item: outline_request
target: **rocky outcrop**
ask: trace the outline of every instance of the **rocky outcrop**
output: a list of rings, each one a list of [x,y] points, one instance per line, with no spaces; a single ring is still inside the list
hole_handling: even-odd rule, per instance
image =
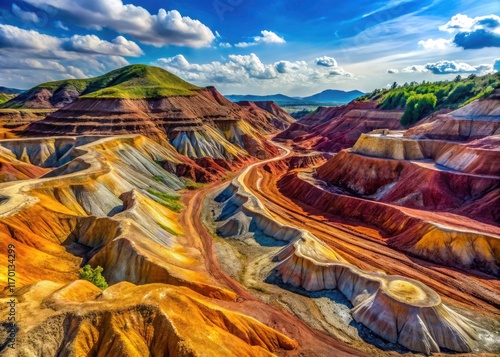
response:
[[[49,114],[56,109],[41,109],[37,110],[31,109],[0,109],[0,126],[5,134],[3,134],[3,138],[7,139],[16,137],[16,132],[21,131],[27,126],[32,123],[43,119]]]
[[[498,275],[500,271],[500,238],[500,230],[493,225],[480,222],[458,214],[446,213],[437,214],[433,212],[426,213],[419,210],[378,202],[372,199],[360,198],[332,188],[304,173],[291,172],[278,181],[280,189],[286,196],[296,198],[309,205],[326,212],[377,226],[389,235],[388,244],[394,247],[435,262],[463,269],[479,269],[491,274]]]
[[[399,111],[384,111],[376,109],[376,104],[372,102],[352,102],[346,105],[338,107],[322,107],[312,114],[301,119],[285,131],[279,134],[276,138],[285,139],[291,139],[296,147],[302,149],[311,149],[328,152],[335,152],[353,146],[361,134],[377,129],[398,129],[402,128],[400,121],[403,112]]]
[[[476,330],[468,320],[443,304],[438,294],[420,282],[400,276],[388,276],[382,273],[366,273],[347,263],[332,258],[332,252],[325,252],[326,247],[320,247],[317,241],[302,238],[283,250],[277,257],[281,262],[276,268],[277,273],[285,283],[301,287],[308,291],[315,291],[327,289],[339,289],[353,305],[351,312],[354,319],[389,341],[400,344],[411,350],[426,353],[439,352],[441,347],[455,351],[471,352],[478,338]]]
[[[453,211],[481,199],[487,194],[500,188],[500,176],[495,176],[471,174],[451,169],[437,164],[430,160],[413,161],[389,159],[362,155],[347,150],[339,153],[317,169],[317,178],[352,195],[401,206],[426,210],[442,210]],[[358,170],[361,166],[365,170]]]
[[[183,158],[171,147],[161,146],[146,138],[139,136],[98,139],[82,146],[77,143],[85,138],[60,138],[56,140],[41,139],[24,142],[24,157],[40,164],[49,162],[48,158],[58,153],[74,159],[38,179],[3,184],[0,188],[2,202],[0,206],[2,245],[15,244],[19,255],[20,273],[23,277],[18,282],[19,286],[35,282],[42,278],[64,283],[75,277],[79,264],[88,261],[105,267],[106,278],[114,282],[126,280],[138,283],[166,281],[180,285],[191,286],[198,291],[204,291],[209,295],[233,297],[229,292],[225,293],[219,288],[212,286],[212,281],[200,272],[199,251],[193,248],[183,248],[176,238],[183,230],[176,221],[177,214],[166,207],[169,203],[151,193],[167,194],[167,199],[177,196],[175,190],[185,187],[180,179],[160,166],[156,162],[171,166],[174,171]],[[53,149],[53,154],[39,155],[40,147]],[[17,146],[14,140],[4,144],[14,152]],[[64,152],[64,142],[78,147]]]
[[[220,215],[215,219],[219,222],[217,233],[222,236],[240,239],[253,239],[260,241],[265,237],[289,243],[275,256],[274,261],[279,263],[273,268],[284,283],[303,288],[308,291],[316,291],[328,289],[339,289],[353,305],[351,312],[354,319],[385,339],[402,345],[412,350],[429,354],[445,348],[455,351],[470,352],[477,343],[478,333],[469,320],[443,305],[438,294],[420,282],[400,276],[389,276],[383,273],[374,273],[363,271],[347,262],[337,253],[306,231],[280,224],[272,219],[258,199],[247,191],[241,178],[237,178],[214,199],[220,203]]]

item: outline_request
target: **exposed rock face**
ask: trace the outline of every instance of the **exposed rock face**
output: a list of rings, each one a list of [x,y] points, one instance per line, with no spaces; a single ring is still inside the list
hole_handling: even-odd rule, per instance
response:
[[[481,199],[487,194],[500,188],[500,176],[471,174],[442,166],[430,160],[411,161],[390,159],[361,155],[351,151],[341,151],[317,170],[317,177],[331,185],[343,189],[347,193],[365,198],[412,208],[427,210],[446,210],[453,211]],[[492,168],[488,163],[486,169]],[[442,155],[450,155],[445,151]],[[365,170],[359,170],[360,166]]]
[[[214,89],[214,88],[195,91],[191,96],[176,96],[159,99],[105,99],[81,98],[40,120],[29,125],[21,135],[29,136],[80,135],[123,135],[132,133],[145,135],[159,142],[169,140],[180,153],[191,158],[205,157],[222,158],[232,161],[239,156],[249,155],[264,158],[277,152],[250,123],[255,123],[263,133],[281,128],[289,124],[284,119],[256,106],[250,111],[227,100]]]
[[[64,353],[78,355],[98,354],[131,356],[150,354],[212,355],[271,356],[274,351],[298,348],[295,341],[249,317],[221,307],[220,303],[234,304],[237,295],[223,287],[207,272],[200,249],[200,243],[183,234],[184,228],[179,225],[177,213],[169,205],[179,195],[174,191],[183,187],[182,180],[156,163],[175,170],[177,165],[186,163],[172,146],[162,146],[141,135],[117,137],[49,138],[5,141],[1,147],[4,155],[33,165],[58,166],[40,178],[0,184],[0,248],[7,252],[9,244],[15,244],[17,257],[16,280],[19,313],[16,318],[18,329],[15,354],[53,354]],[[104,276],[111,286],[103,292],[88,282],[77,280],[79,266],[85,263],[104,268]],[[0,273],[5,279],[7,272],[7,259],[2,259]],[[3,284],[0,299],[6,298],[6,283]],[[137,287],[133,284],[156,284]],[[4,315],[4,303],[0,313]]]
[[[94,141],[86,145],[78,145],[76,138],[44,139],[33,139],[28,142],[14,141],[4,142],[5,147],[10,147],[13,151],[23,146],[26,159],[31,158],[31,162],[41,164],[50,162],[48,158],[64,153],[69,162],[57,161],[62,165],[39,179],[4,184],[0,189],[2,197],[0,230],[3,244],[15,243],[18,251],[21,268],[19,286],[35,282],[42,278],[63,282],[73,278],[80,263],[92,259],[107,267],[107,277],[111,280],[156,281],[166,274],[170,279],[204,285],[208,280],[204,277],[185,279],[179,274],[192,265],[199,255],[196,251],[186,251],[186,255],[194,254],[192,260],[186,260],[181,264],[174,263],[179,259],[176,255],[153,247],[168,241],[174,251],[178,245],[172,240],[174,235],[161,227],[168,227],[173,232],[183,232],[176,221],[176,214],[162,205],[163,201],[153,196],[159,203],[150,200],[148,190],[176,195],[175,191],[185,186],[176,176],[160,167],[155,161],[167,163],[175,169],[175,165],[181,163],[182,157],[172,148],[161,146],[144,137],[131,136],[120,138],[107,138]],[[128,254],[136,263],[124,260],[110,264],[118,253],[114,248],[122,247],[118,254]],[[156,262],[146,258],[146,248],[151,249],[156,255],[168,253]],[[141,264],[150,271],[157,269],[158,275],[139,274]],[[39,154],[41,148],[54,148],[54,154],[44,156]],[[68,150],[64,148],[72,142],[78,149]],[[133,274],[127,275],[126,269],[135,269]],[[123,247],[128,245],[124,242],[129,242],[128,253]],[[57,271],[52,270],[51,266],[58,266]]]
[[[350,147],[354,144],[361,134],[377,129],[389,128],[390,129],[398,129],[402,128],[400,121],[403,112],[399,111],[384,111],[376,109],[376,104],[372,102],[352,102],[346,105],[338,107],[321,107],[315,112],[301,119],[297,122],[293,124],[286,130],[278,135],[277,138],[286,139],[293,139],[294,145],[298,148],[311,149],[329,152],[335,152]]]
[[[477,332],[468,320],[442,304],[439,295],[420,282],[400,276],[388,276],[384,274],[364,272],[349,264],[332,260],[331,253],[324,253],[325,247],[319,247],[317,242],[301,238],[277,256],[282,262],[275,268],[283,282],[302,287],[310,292],[326,289],[338,289],[354,304],[351,312],[355,320],[363,324],[382,337],[392,342],[396,342],[412,350],[426,353],[437,352],[443,347],[455,351],[470,352],[477,341]]]
[[[296,121],[274,102],[270,101],[249,102],[251,101],[241,101],[236,103],[248,112],[247,119],[254,127],[259,129],[261,132],[272,133],[286,129],[291,124]]]
[[[23,130],[27,126],[33,122],[38,121],[46,117],[50,113],[55,110],[39,109],[41,110],[23,109],[0,109],[0,134],[2,139],[11,139],[18,136],[13,132]]]
[[[465,352],[471,352],[478,338],[477,332],[469,320],[443,305],[438,294],[420,282],[400,276],[389,276],[383,273],[372,273],[363,271],[347,262],[337,253],[306,231],[278,223],[270,217],[258,199],[247,191],[242,180],[238,177],[215,199],[221,204],[221,215],[216,219],[220,222],[217,232],[223,237],[248,237],[249,233],[256,239],[267,237],[289,243],[275,257],[276,265],[275,270],[284,282],[311,291],[317,291],[327,289],[338,289],[354,304],[351,312],[354,319],[389,341],[398,343],[412,350],[426,353],[437,352],[442,348]]]
[[[296,172],[291,172],[283,177],[279,182],[280,188],[287,196],[299,198],[303,202],[326,212],[372,224],[380,228],[389,235],[388,244],[400,249],[439,263],[463,269],[478,269],[496,275],[500,272],[500,257],[498,253],[500,246],[500,232],[496,226],[479,222],[458,214],[445,213],[437,214],[433,212],[426,213],[418,210],[378,202],[373,200],[360,198],[340,192],[336,192],[323,184]]]
[[[19,319],[30,324],[22,326],[17,338],[17,349],[11,356],[18,354],[56,355],[62,345],[66,354],[83,355],[119,355],[123,356],[166,355],[212,356],[230,355],[247,356],[273,356],[275,351],[295,349],[298,345],[295,341],[251,318],[218,306],[208,299],[185,288],[162,284],[154,284],[139,286],[126,282],[118,283],[102,291],[87,281],[79,280],[66,285],[42,281],[24,288],[19,292],[20,306]]]
[[[361,136],[352,149],[343,150],[316,169],[315,176],[304,173],[290,173],[284,176],[279,185],[288,196],[295,197],[308,204],[340,216],[362,220],[383,229],[389,236],[387,242],[392,246],[432,261],[462,269],[478,269],[497,276],[500,271],[500,229],[500,152],[498,135],[485,136],[481,126],[465,138],[481,137],[472,141],[450,141],[436,138],[437,129],[446,121],[439,115],[436,121],[422,124],[404,132],[400,131],[378,130]],[[480,122],[493,123],[500,119],[496,114],[496,98],[477,101],[450,114],[451,122],[459,113],[472,115],[461,119],[474,123]],[[420,131],[426,135],[413,135]]]

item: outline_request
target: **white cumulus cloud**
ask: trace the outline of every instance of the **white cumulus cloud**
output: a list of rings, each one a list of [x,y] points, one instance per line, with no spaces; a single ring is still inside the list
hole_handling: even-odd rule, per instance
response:
[[[273,63],[263,63],[257,55],[253,53],[249,55],[229,55],[227,60],[201,64],[191,63],[182,55],[159,59],[155,64],[187,80],[203,86],[208,85],[218,84],[233,88],[243,88],[260,87],[264,85],[269,89],[283,90],[283,88],[324,84],[332,84],[347,80],[353,76],[340,67],[332,67],[316,66],[314,62],[281,60]]]
[[[234,44],[236,45],[233,46],[242,48],[254,46],[264,43],[265,44],[281,44],[286,43],[285,38],[281,37],[272,31],[264,30],[260,32],[262,36],[256,36],[254,37],[252,42],[241,42]]]
[[[0,49],[14,48],[35,51],[45,51],[46,55],[55,56],[55,54],[69,51],[76,52],[125,56],[132,56],[137,57],[143,53],[139,46],[135,42],[127,40],[123,36],[119,36],[110,42],[101,39],[95,35],[75,35],[70,38],[60,38],[40,33],[33,30],[27,30],[13,26],[0,24]],[[38,54],[43,57],[43,52]]]
[[[314,60],[316,64],[320,66],[331,67],[337,67],[337,62],[334,57],[323,56],[321,57],[319,57]]]
[[[43,34],[33,30],[25,30],[15,26],[0,24],[0,48],[16,48],[23,49],[46,50],[60,47],[61,41],[59,38]]]
[[[500,16],[494,14],[476,17],[472,18],[466,15],[458,14],[453,16],[450,21],[443,25],[438,28],[442,31],[445,31],[450,33],[459,32],[468,32],[480,29],[494,29],[497,33],[500,26]]]
[[[418,42],[418,45],[422,46],[424,49],[433,51],[438,50],[444,50],[448,48],[453,47],[453,40],[441,38],[435,39],[430,38],[426,40],[422,40]]]
[[[444,31],[455,34],[451,42],[455,45],[464,49],[478,49],[488,47],[500,47],[500,16],[493,14],[482,16],[472,18],[466,15],[458,14],[451,18],[451,20],[438,28],[442,31]]]
[[[452,74],[465,74],[469,73],[480,74],[485,74],[493,72],[494,68],[494,64],[487,64],[471,65],[467,63],[447,60],[443,60],[432,63],[428,63],[425,65],[414,65],[403,68],[402,72],[407,73],[417,73],[430,72],[437,75]]]
[[[282,60],[275,63],[274,62],[274,66],[279,73],[292,73],[296,71],[301,71],[307,69],[308,65],[305,61],[295,61],[293,62],[285,60]]]
[[[387,69],[386,73],[391,74],[395,74],[399,73],[399,70],[398,69],[390,68],[392,69]]]
[[[215,38],[214,33],[205,25],[199,21],[186,16],[182,16],[177,10],[166,11],[160,7],[157,14],[152,14],[143,7],[130,4],[125,4],[120,0],[23,0],[40,9],[56,9],[60,18],[84,27],[99,30],[103,28],[110,28],[122,34],[126,34],[144,43],[159,47],[169,45],[186,46],[195,48],[209,46]]]
[[[110,42],[101,39],[95,35],[87,35],[83,36],[79,35],[74,35],[69,39],[63,41],[63,48],[74,51],[81,52],[126,56],[138,57],[143,53],[140,47],[134,42],[128,40],[122,36],[119,36]]]
[[[425,66],[419,65],[411,65],[413,66],[408,66],[402,69],[402,72],[407,73],[419,73],[428,72],[428,70]]]
[[[143,53],[140,48],[135,42],[127,40],[124,36],[119,36],[110,41],[103,40],[95,35],[75,35],[71,37],[57,37],[40,33],[33,30],[27,30],[14,26],[0,24],[0,76],[3,81],[3,85],[25,88],[47,81],[71,78],[82,78],[98,75],[110,70],[129,64],[123,56],[137,57]]]

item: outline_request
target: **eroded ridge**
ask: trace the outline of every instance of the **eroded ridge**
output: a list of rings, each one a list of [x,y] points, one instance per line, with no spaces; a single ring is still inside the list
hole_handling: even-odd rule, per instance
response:
[[[20,276],[19,285],[27,285],[46,278],[58,282],[66,282],[76,279],[79,264],[89,262],[92,266],[101,265],[105,270],[105,276],[110,285],[125,280],[137,284],[160,282],[185,286],[206,295],[231,300],[235,298],[234,294],[216,286],[216,282],[206,273],[202,260],[202,254],[194,243],[181,236],[183,229],[177,222],[177,213],[165,207],[165,202],[154,194],[161,192],[171,198],[178,195],[175,191],[185,186],[178,177],[162,168],[156,161],[173,166],[181,164],[181,156],[172,149],[163,147],[142,136],[132,135],[112,138],[102,138],[80,147],[71,153],[72,160],[38,179],[0,184],[0,194],[4,198],[0,207],[0,234],[3,244],[16,244],[20,257]],[[27,156],[39,151],[46,143],[44,138],[26,145]],[[39,257],[35,259],[24,259],[28,256]],[[48,161],[40,159],[37,163]]]
[[[310,291],[317,291],[327,289],[339,289],[349,300],[353,306],[351,313],[354,319],[388,341],[396,342],[411,350],[428,354],[439,351],[443,348],[459,352],[471,352],[477,344],[478,332],[471,321],[444,305],[436,292],[418,281],[404,277],[364,271],[349,263],[332,249],[308,232],[294,227],[283,225],[273,220],[261,202],[246,189],[243,183],[244,174],[233,180],[229,186],[216,197],[222,208],[217,231],[220,236],[235,237],[249,232],[256,236],[264,235],[288,243],[274,258],[277,263],[274,270],[284,283]]]
[[[174,168],[182,162],[182,157],[172,147],[163,147],[141,135],[101,138],[80,146],[67,157],[67,163],[57,160],[61,165],[40,178],[0,184],[0,248],[14,243],[18,255],[17,306],[17,349],[9,355],[56,355],[60,353],[78,355],[205,355],[272,356],[274,351],[299,348],[294,340],[248,316],[238,313],[237,294],[227,289],[207,271],[200,241],[184,232],[184,228],[178,222],[178,212],[168,207],[169,200],[176,202],[177,190],[185,186],[182,181],[162,167]],[[26,146],[24,160],[40,164],[63,151],[44,139],[33,140]],[[110,286],[103,291],[87,281],[78,280],[78,268],[87,263],[105,268],[103,274]],[[19,146],[18,141],[9,143],[11,153]],[[1,303],[0,314],[6,316],[7,304]],[[0,294],[0,300],[6,302],[5,288]],[[7,259],[2,259],[4,273]],[[46,151],[46,147],[57,149]]]
[[[119,356],[169,355],[208,356],[232,355],[237,356],[275,356],[274,352],[280,349],[289,350],[299,347],[295,341],[252,318],[219,306],[208,298],[185,287],[162,284],[150,284],[138,286],[129,282],[120,282],[102,291],[88,281],[78,280],[68,284],[60,284],[44,280],[23,288],[18,292],[20,317],[34,327],[22,330],[18,335],[18,349],[6,351],[6,356],[30,355],[59,355],[62,347],[66,353],[78,356],[96,355]]]

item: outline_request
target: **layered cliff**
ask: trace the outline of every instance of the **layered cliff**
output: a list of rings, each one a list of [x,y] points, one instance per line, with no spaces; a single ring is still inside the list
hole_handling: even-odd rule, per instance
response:
[[[474,101],[469,104],[447,114],[438,115],[436,120],[431,122],[416,126],[407,131],[405,135],[411,137],[421,137],[434,139],[453,140],[472,140],[487,136],[496,135],[500,134],[500,89],[496,89],[493,93],[483,99]]]
[[[351,147],[359,137],[363,133],[378,129],[398,129],[402,128],[400,121],[403,112],[399,111],[384,111],[376,109],[376,103],[367,101],[365,102],[354,102],[338,107],[321,107],[315,112],[299,120],[277,136],[280,139],[291,139],[296,147],[300,149],[310,149],[328,152],[335,152],[345,148]]]
[[[100,77],[83,80],[52,82],[41,85],[27,92],[15,102],[5,104],[9,107],[31,107],[60,108],[38,121],[32,122],[18,133],[23,136],[106,135],[121,135],[133,133],[147,136],[161,143],[167,141],[171,142],[180,153],[194,159],[205,157],[237,162],[249,155],[260,158],[265,158],[276,154],[276,149],[266,141],[262,135],[287,127],[292,120],[287,114],[273,103],[261,104],[264,108],[251,104],[240,106],[224,98],[214,87],[198,88],[159,68],[140,65],[133,65],[109,73]],[[50,95],[48,99],[35,105],[32,96],[37,97],[42,92]],[[60,96],[72,88],[79,88],[73,95],[65,95],[62,101]]]
[[[478,269],[497,276],[500,270],[499,238],[500,234],[500,172],[499,137],[484,127],[499,122],[497,99],[494,95],[487,99],[476,101],[452,113],[445,118],[441,116],[405,131],[380,130],[361,135],[352,148],[343,150],[332,157],[312,174],[292,172],[283,177],[280,186],[285,194],[331,213],[377,226],[386,232],[389,245],[432,261],[462,269]],[[446,123],[451,120],[453,126],[457,117],[462,121],[472,123],[466,136],[455,134]],[[445,137],[436,134],[448,130]],[[450,135],[457,141],[450,141]]]

